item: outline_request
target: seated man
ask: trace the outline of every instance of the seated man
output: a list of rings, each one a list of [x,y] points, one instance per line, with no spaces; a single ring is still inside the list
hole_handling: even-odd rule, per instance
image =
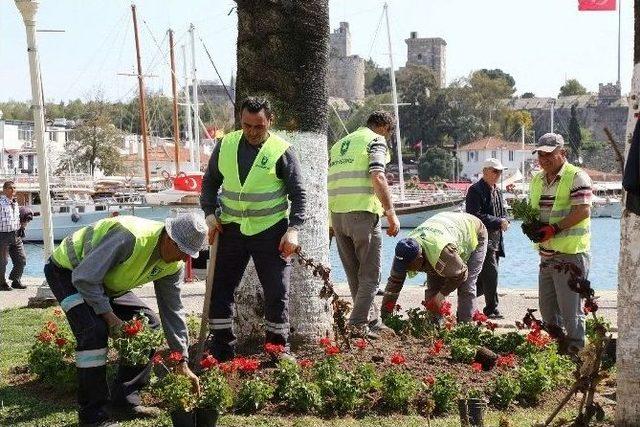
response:
[[[435,215],[427,220],[396,245],[395,257],[385,291],[381,309],[383,317],[390,313],[390,309],[394,307],[407,275],[414,276],[418,271],[427,272],[427,289],[425,293],[425,301],[428,308],[437,312],[446,296],[456,289],[458,290],[457,321],[462,322],[471,321],[475,310],[476,290],[476,281],[482,267],[487,247],[487,230],[478,218],[466,213],[444,212]]]

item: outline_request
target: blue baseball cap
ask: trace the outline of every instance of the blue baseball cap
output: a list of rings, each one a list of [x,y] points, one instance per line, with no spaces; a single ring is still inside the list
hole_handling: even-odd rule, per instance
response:
[[[416,259],[420,252],[420,247],[417,241],[412,238],[404,238],[397,243],[395,250],[395,255],[391,270],[401,273],[406,273],[410,264]]]

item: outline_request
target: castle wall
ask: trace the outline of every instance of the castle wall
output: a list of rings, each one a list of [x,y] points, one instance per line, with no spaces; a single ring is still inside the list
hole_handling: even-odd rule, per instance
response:
[[[364,99],[365,95],[364,87],[365,83],[364,79],[365,63],[364,59],[355,55],[347,57],[331,57],[329,61],[328,86],[329,96],[343,99],[351,101],[360,101]]]

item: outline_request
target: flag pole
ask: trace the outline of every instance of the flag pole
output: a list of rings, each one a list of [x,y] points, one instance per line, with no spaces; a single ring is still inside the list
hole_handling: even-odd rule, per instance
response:
[[[618,10],[619,14],[618,25],[618,56],[617,81],[617,85],[620,86],[621,80],[621,75],[620,77],[621,71],[621,21],[622,1],[624,0],[618,0]]]

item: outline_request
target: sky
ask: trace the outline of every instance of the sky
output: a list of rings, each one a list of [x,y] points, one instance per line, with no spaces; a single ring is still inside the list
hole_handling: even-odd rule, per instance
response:
[[[598,83],[615,82],[617,78],[617,46],[618,12],[578,12],[576,0],[388,0],[393,57],[395,68],[405,65],[407,53],[405,40],[411,31],[417,31],[420,37],[443,37],[447,43],[447,83],[481,68],[500,68],[515,77],[517,93],[532,92],[539,96],[557,96],[560,87],[567,79],[576,78],[591,92],[597,91]],[[130,0],[41,0],[37,20],[39,29],[64,30],[63,33],[37,33],[45,97],[47,101],[94,98],[99,95],[114,101],[126,101],[137,94],[137,80],[117,73],[135,73],[135,54]],[[227,83],[236,69],[235,50],[237,23],[233,0],[137,0],[138,25],[141,38],[143,73],[153,75],[144,81],[150,90],[171,94],[167,28],[174,28],[177,45],[185,44],[190,58],[188,28],[191,22],[196,28],[196,61],[199,80],[218,79],[203,46],[202,39],[223,79]],[[25,29],[13,0],[0,0],[0,101],[31,99]],[[342,20],[350,23],[353,53],[387,67],[389,62],[386,28],[383,21],[378,29],[384,2],[376,0],[329,0],[331,30],[335,29]],[[628,92],[631,80],[633,49],[633,2],[629,0],[622,0],[622,33],[621,80],[623,93]],[[178,47],[176,57],[178,79],[183,82],[183,51]]]

